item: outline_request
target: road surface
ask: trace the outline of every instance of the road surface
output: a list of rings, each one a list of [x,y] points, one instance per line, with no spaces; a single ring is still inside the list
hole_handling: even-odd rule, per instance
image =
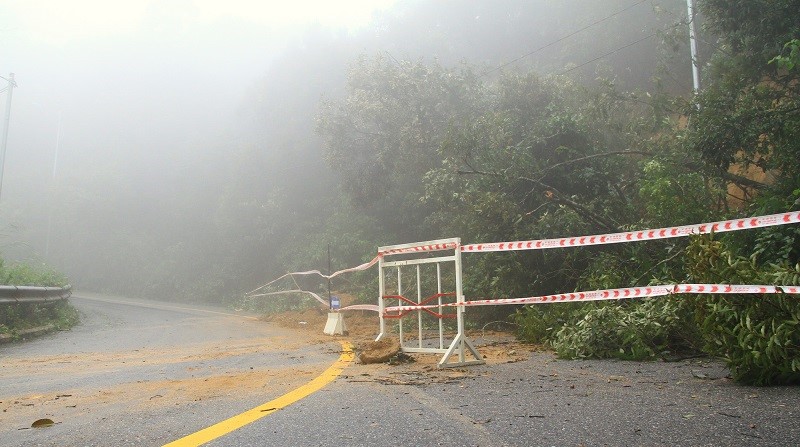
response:
[[[278,410],[263,405],[281,396],[293,396],[339,360],[342,350],[339,342],[319,335],[322,327],[300,332],[218,310],[73,297],[84,322],[74,330],[0,348],[0,446],[156,446],[168,444],[252,409],[269,410],[264,417],[223,434],[207,443],[212,446],[408,446],[429,445],[484,446],[615,446],[632,445],[751,446],[800,445],[800,390],[796,387],[757,388],[738,386],[726,378],[727,371],[717,360],[697,359],[680,362],[560,361],[547,352],[534,352],[491,336],[473,338],[490,361],[488,365],[452,370],[436,370],[435,359],[418,355],[419,362],[400,366],[348,364],[332,382]],[[29,428],[39,418],[51,418],[56,424],[46,428]]]
[[[185,306],[106,298],[83,298],[79,294],[70,299],[82,314],[82,324],[70,331],[53,334],[31,341],[0,346],[0,446],[80,446],[161,445],[281,395],[313,379],[336,359],[342,347],[337,343],[312,343],[296,334],[247,316],[226,314],[224,310],[197,309]],[[32,429],[30,424],[44,417],[56,422],[52,427]]]

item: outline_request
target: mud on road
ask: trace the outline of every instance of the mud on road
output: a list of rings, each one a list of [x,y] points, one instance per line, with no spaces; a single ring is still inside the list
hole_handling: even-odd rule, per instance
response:
[[[339,344],[323,344],[320,340],[249,318],[222,312],[138,301],[135,306],[119,299],[94,296],[90,299],[76,297],[71,299],[82,314],[82,324],[70,331],[51,334],[26,342],[0,346],[0,445],[160,445],[287,392],[311,380],[328,367]],[[53,420],[53,426],[33,429],[34,422],[43,419]]]

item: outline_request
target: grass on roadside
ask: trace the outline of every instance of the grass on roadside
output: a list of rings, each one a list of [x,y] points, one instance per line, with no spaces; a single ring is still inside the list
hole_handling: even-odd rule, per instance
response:
[[[45,303],[25,303],[0,305],[0,335],[9,336],[12,340],[20,338],[20,334],[27,330],[42,327],[49,327],[55,330],[66,330],[78,324],[79,318],[77,310],[66,300],[60,300],[55,302]],[[0,284],[16,286],[63,287],[68,284],[67,277],[44,265],[13,264],[7,266],[4,260],[0,258]]]

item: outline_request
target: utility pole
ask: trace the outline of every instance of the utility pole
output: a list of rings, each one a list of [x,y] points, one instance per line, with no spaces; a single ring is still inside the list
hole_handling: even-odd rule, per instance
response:
[[[57,169],[59,148],[60,146],[61,133],[62,115],[59,110],[55,150],[54,157],[51,184],[49,195],[50,196],[48,210],[48,223],[45,248],[45,260],[47,260],[49,255],[49,251],[52,229],[53,205],[53,199]]]
[[[0,144],[0,193],[1,195],[6,148],[9,129],[12,97],[13,89],[16,85],[14,78],[14,73],[10,73],[9,78],[6,79],[8,82],[5,114],[3,135]]]
[[[687,0],[689,34],[691,57],[692,62],[693,84],[694,92],[695,94],[699,93],[701,88],[700,81],[700,75],[699,60],[696,41],[695,18],[695,13],[694,0]]]

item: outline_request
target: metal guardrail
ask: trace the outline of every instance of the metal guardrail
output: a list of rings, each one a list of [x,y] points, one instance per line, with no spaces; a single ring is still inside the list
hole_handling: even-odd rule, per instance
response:
[[[70,297],[72,291],[71,284],[64,287],[45,287],[0,285],[0,305],[5,304],[38,303],[46,303],[59,301]]]

